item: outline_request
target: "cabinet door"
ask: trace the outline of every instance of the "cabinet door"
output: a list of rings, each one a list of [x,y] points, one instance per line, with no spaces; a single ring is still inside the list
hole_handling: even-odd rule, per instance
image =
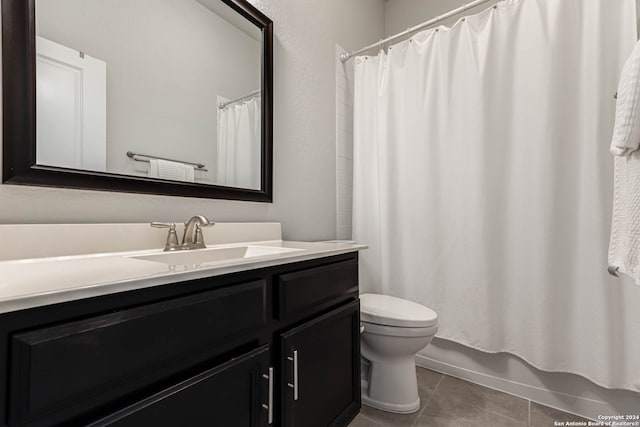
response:
[[[244,427],[267,426],[270,422],[269,404],[273,402],[273,372],[269,367],[269,346],[264,346],[217,367],[206,371],[100,420],[89,426],[131,427],[150,426],[158,427],[193,426],[240,426]]]
[[[310,427],[345,426],[360,409],[360,356],[359,333],[359,301],[355,301],[308,322],[281,335],[281,359],[282,373],[281,380],[283,401],[282,406],[283,426]]]

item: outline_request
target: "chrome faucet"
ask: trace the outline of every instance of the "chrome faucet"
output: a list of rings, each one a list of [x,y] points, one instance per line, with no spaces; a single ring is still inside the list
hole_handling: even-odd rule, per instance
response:
[[[172,251],[198,249],[206,248],[203,237],[202,228],[215,225],[215,223],[210,222],[206,217],[199,215],[193,217],[184,223],[184,232],[181,245],[179,244],[176,232],[176,227],[175,223],[168,223],[152,222],[150,226],[157,228],[170,228],[165,246],[164,251]]]

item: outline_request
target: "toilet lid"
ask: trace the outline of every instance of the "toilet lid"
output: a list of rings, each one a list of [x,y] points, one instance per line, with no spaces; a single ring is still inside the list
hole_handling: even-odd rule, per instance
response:
[[[360,296],[361,320],[365,322],[388,326],[409,327],[428,327],[437,324],[437,314],[432,310],[420,304],[407,300],[386,295],[376,294],[364,294]]]

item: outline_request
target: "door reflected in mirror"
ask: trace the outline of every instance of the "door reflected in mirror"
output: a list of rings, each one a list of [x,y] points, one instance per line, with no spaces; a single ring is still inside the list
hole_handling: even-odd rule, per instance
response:
[[[260,28],[244,18],[220,0],[36,0],[36,164],[130,176],[260,190],[262,175],[263,102],[262,97],[262,33]]]

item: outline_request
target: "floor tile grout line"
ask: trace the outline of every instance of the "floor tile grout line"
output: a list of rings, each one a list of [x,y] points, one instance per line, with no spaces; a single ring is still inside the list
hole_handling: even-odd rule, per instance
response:
[[[415,419],[411,424],[412,427],[419,426],[418,422],[422,416],[430,402],[436,397],[436,393],[441,392],[440,387],[445,378],[448,377],[456,379],[469,384],[477,386],[481,388],[496,391],[503,394],[509,395],[527,402],[527,426],[532,427],[532,406],[537,402],[525,398],[498,390],[460,378],[452,376],[436,371],[431,371],[441,375],[441,377],[436,384],[429,396],[419,410]],[[466,403],[471,407],[475,407],[481,409],[484,413],[493,415],[505,420],[522,422],[522,419],[511,418],[511,417],[499,412],[495,412],[485,407]],[[360,414],[366,420],[375,424],[373,427],[382,427],[386,426],[385,422],[360,412]],[[550,406],[540,404],[540,405],[571,415],[581,416],[580,415],[569,413]],[[428,368],[423,368],[428,370]]]
[[[418,412],[418,414],[413,422],[412,422],[410,427],[415,427],[420,417],[424,411],[424,408],[421,408]]]
[[[415,420],[411,423],[411,427],[417,426],[416,425],[422,414],[425,410],[427,405],[430,400],[430,397],[424,405],[421,405],[421,407],[416,416]]]
[[[526,398],[511,392],[506,391],[487,385],[472,380],[461,376],[457,376],[452,374],[445,374],[440,371],[433,370],[433,372],[442,373],[440,374],[446,375],[452,378],[460,380],[477,386],[495,391],[501,393],[510,395],[523,400],[530,400]],[[433,369],[427,368],[422,368],[431,370]],[[568,397],[572,397],[572,395],[567,395]],[[557,408],[553,408],[556,409],[563,411]],[[577,413],[573,415],[578,415]],[[563,394],[565,393],[560,393]]]
[[[432,394],[428,400],[429,403],[431,400],[435,395],[440,385],[444,379],[447,375],[441,373],[441,377],[436,386],[434,389]]]
[[[503,414],[483,408],[482,406],[472,405],[468,405],[474,407],[479,408],[485,412],[485,413],[513,422],[521,423],[521,419],[514,418],[510,416],[507,416]]]
[[[503,392],[499,390],[494,389],[457,377],[451,376],[451,377],[469,384],[495,391],[508,395],[512,396],[512,397],[526,401],[528,405],[527,415],[529,416],[529,412],[530,400],[508,393]],[[498,416],[505,419],[512,421],[519,421],[519,419],[497,412],[488,409],[482,406],[470,404],[467,405],[478,408],[482,410],[487,413]],[[442,381],[447,374],[442,374],[443,376],[440,381],[436,387],[436,391]],[[434,394],[435,396],[435,389]]]
[[[445,374],[440,373],[441,377],[433,390],[433,391],[419,412],[419,413],[416,418],[411,425],[412,427],[416,425],[421,416],[426,409],[427,405],[428,405],[435,395],[437,389],[444,378]]]
[[[358,414],[361,416],[365,419],[370,422],[372,422],[377,426],[383,427],[383,425],[376,420],[369,417],[363,414]]]
[[[517,418],[510,416],[494,411],[493,411],[482,406],[470,404],[467,405],[469,406],[479,408],[483,410],[485,412],[489,414],[495,415],[508,420],[513,421],[522,421]]]

